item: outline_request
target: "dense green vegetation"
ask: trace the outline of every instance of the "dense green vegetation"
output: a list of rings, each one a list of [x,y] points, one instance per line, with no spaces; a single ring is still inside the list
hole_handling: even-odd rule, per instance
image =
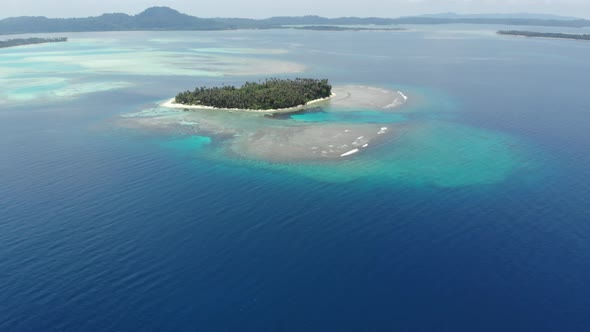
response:
[[[0,41],[0,48],[4,48],[16,46],[35,44],[47,43],[60,42],[65,42],[68,40],[67,37],[60,37],[56,38],[32,38],[12,39],[4,41]]]
[[[423,24],[493,24],[531,26],[578,27],[590,26],[590,21],[582,19],[553,19],[544,16],[524,18],[486,17],[481,18],[457,16],[447,17],[434,17],[368,18],[355,17],[327,18],[318,16],[280,17],[275,17],[264,19],[224,18],[205,19],[184,14],[167,7],[152,7],[137,15],[129,15],[120,13],[106,14],[95,17],[61,19],[42,17],[14,17],[0,20],[0,34],[38,33],[61,32],[106,31],[170,30],[213,30],[286,28],[297,25],[301,26],[376,25]]]
[[[523,36],[527,37],[548,38],[572,39],[577,40],[585,40],[590,41],[590,34],[575,34],[553,33],[536,32],[528,31],[516,31],[512,30],[510,31],[499,31],[496,33],[503,35]]]
[[[212,88],[203,87],[197,88],[193,91],[186,91],[178,94],[175,99],[176,103],[188,105],[197,105],[208,106],[227,109],[259,109],[263,110],[288,108],[303,105],[312,100],[329,97],[331,93],[332,88],[327,79],[307,79],[303,78],[289,79],[283,79],[271,78],[261,82],[246,82],[242,87],[238,88],[233,86],[211,87]]]

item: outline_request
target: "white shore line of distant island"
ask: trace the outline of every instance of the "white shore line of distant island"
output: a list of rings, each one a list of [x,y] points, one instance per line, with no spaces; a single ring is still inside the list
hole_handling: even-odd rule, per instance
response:
[[[304,109],[304,108],[317,103],[330,100],[337,95],[333,92],[329,97],[321,98],[310,101],[304,104],[288,108],[274,109],[249,109],[227,108],[219,108],[210,106],[200,105],[190,105],[180,104],[175,102],[175,98],[172,98],[160,104],[161,107],[179,109],[190,109],[213,110],[223,110],[236,111],[258,113],[266,113],[270,114],[277,113],[288,113],[298,111]]]

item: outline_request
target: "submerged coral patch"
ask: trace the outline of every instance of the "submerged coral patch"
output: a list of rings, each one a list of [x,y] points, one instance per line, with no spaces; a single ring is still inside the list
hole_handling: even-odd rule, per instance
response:
[[[394,89],[350,85],[334,87],[335,97],[315,107],[291,114],[276,116],[235,111],[198,109],[189,111],[157,107],[120,119],[122,125],[176,134],[209,136],[223,143],[211,148],[209,156],[219,162],[295,173],[324,182],[345,182],[363,179],[368,183],[382,183],[386,181],[416,185],[432,185],[444,187],[455,187],[496,183],[506,179],[515,172],[531,166],[524,156],[523,144],[508,135],[439,120],[440,112],[449,113],[452,103],[438,95],[431,95],[438,100],[430,100],[419,90],[401,92]],[[415,103],[408,104],[415,97]]]

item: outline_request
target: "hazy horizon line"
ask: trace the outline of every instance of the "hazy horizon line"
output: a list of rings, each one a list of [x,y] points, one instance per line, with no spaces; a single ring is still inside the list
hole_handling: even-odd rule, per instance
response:
[[[194,17],[206,19],[225,19],[229,18],[244,19],[261,20],[278,17],[300,17],[313,16],[331,19],[344,18],[369,18],[392,19],[415,17],[425,17],[443,15],[472,16],[520,16],[532,15],[549,16],[564,19],[579,20],[588,18],[579,16],[563,15],[550,13],[538,12],[475,12],[471,13],[461,12],[435,12],[410,15],[392,16],[357,16],[353,15],[335,16],[326,16],[318,14],[290,15],[280,14],[271,16],[261,17],[231,16],[198,16],[188,12],[184,12],[168,6],[151,6],[135,13],[131,13],[122,11],[104,12],[100,14],[87,16],[56,16],[34,15],[0,16],[0,20],[23,17],[42,17],[50,19],[65,19],[80,18],[99,17],[108,14],[125,14],[131,16],[136,16],[151,8],[168,8],[187,15]]]

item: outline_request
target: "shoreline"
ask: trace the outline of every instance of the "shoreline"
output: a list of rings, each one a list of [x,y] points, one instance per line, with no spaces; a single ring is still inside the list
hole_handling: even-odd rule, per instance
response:
[[[537,39],[544,40],[542,39],[551,40],[567,40],[585,42],[590,42],[590,39],[575,38],[575,36],[581,36],[586,34],[564,34],[563,33],[564,37],[560,37],[540,35],[528,35],[517,33],[502,33],[498,30],[495,35],[507,38],[516,38]],[[521,31],[524,32],[530,32],[528,31]],[[516,32],[521,32],[520,30]]]
[[[514,35],[502,34],[497,34],[500,36],[507,38],[521,38],[530,39],[535,40],[533,39],[544,40],[562,40],[569,41],[586,42],[586,43],[590,42],[590,40],[579,39],[573,38],[561,38],[555,37],[535,36]]]
[[[224,112],[215,112],[216,108],[197,105],[188,106],[174,103],[173,99],[157,101],[167,107],[150,108],[151,113],[123,119],[126,125],[133,127],[144,127],[152,130],[177,133],[179,131],[193,135],[219,136],[221,140],[227,140],[227,152],[243,158],[280,162],[339,160],[352,159],[367,152],[373,146],[398,135],[398,130],[405,128],[397,116],[391,115],[391,122],[386,114],[401,112],[400,107],[413,98],[400,90],[360,85],[334,86],[331,97],[313,100],[302,106],[280,110],[227,110],[227,115],[221,116]],[[307,119],[290,118],[289,114],[324,107],[323,113],[342,113],[341,116],[324,119],[320,116],[320,121],[307,121]],[[282,113],[286,116],[275,120],[260,120],[266,115]],[[347,111],[352,118],[364,119],[363,111],[369,112],[365,122],[348,121]],[[374,115],[379,116],[378,121],[372,121]],[[193,113],[187,110],[193,108]]]
[[[333,92],[329,97],[321,98],[310,101],[304,104],[287,108],[275,109],[249,109],[227,108],[219,108],[210,106],[200,105],[187,105],[175,103],[175,98],[168,99],[164,102],[159,104],[160,107],[170,108],[177,109],[189,109],[212,110],[217,110],[234,111],[266,114],[285,113],[297,112],[311,105],[332,99],[337,95]]]

